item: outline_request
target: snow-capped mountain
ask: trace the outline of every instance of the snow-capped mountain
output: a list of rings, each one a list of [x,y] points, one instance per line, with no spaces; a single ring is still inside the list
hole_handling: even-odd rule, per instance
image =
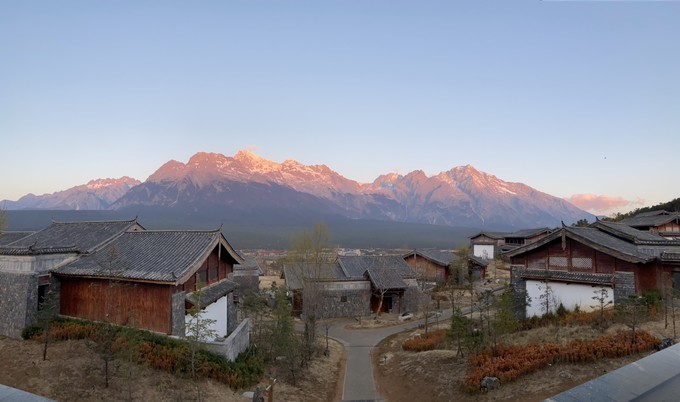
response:
[[[390,174],[381,176],[372,183],[361,183],[345,178],[324,165],[304,165],[291,160],[280,163],[267,160],[247,151],[240,151],[233,157],[209,153],[196,153],[186,164],[176,161],[167,162],[143,183],[133,188],[113,204],[111,208],[122,209],[137,206],[160,206],[192,211],[226,210],[236,213],[256,213],[260,211],[317,215],[339,215],[354,219],[372,219],[459,226],[520,228],[560,225],[560,220],[569,223],[584,218],[592,220],[592,215],[559,198],[540,192],[524,184],[506,182],[468,166],[457,167],[429,178],[423,171],[415,171],[405,175]]]
[[[26,195],[15,201],[6,200],[1,203],[9,210],[34,209],[73,210],[101,210],[108,209],[111,204],[123,196],[132,187],[142,183],[138,180],[126,176],[118,179],[111,178],[92,180],[86,184],[77,186],[66,190],[49,194],[38,195],[30,194]]]
[[[594,216],[561,199],[538,191],[524,184],[507,182],[477,170],[470,165],[457,167],[430,177],[421,171],[414,171],[405,175],[389,174],[380,176],[372,183],[360,183],[346,178],[324,165],[304,165],[291,159],[280,163],[267,160],[247,151],[241,151],[232,157],[214,153],[196,153],[185,163],[173,160],[164,164],[144,182],[129,178],[93,180],[87,184],[56,193],[39,196],[29,194],[16,201],[3,201],[6,209],[128,210],[138,208],[148,208],[224,218],[239,216],[303,217],[341,216],[346,218],[489,228],[518,228],[556,226],[562,221],[571,223],[583,218],[593,220]]]

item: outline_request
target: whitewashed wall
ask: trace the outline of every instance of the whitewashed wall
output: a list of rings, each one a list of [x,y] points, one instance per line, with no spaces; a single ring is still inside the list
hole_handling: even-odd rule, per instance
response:
[[[599,306],[599,302],[591,298],[596,295],[595,291],[598,291],[597,296],[600,296],[599,290],[601,286],[581,284],[556,282],[548,282],[552,290],[553,300],[551,304],[551,310],[554,312],[560,301],[567,310],[573,310],[578,305],[581,311],[590,311]],[[531,280],[527,280],[526,283],[528,296],[531,298],[531,303],[527,308],[527,317],[535,316],[541,316],[544,311],[541,305],[541,297],[545,292],[545,286],[541,281]],[[605,286],[608,291],[608,295],[605,303],[611,300],[613,306],[613,301],[614,293],[612,288]]]
[[[475,244],[473,248],[473,254],[477,257],[488,259],[493,259],[494,257],[494,245],[485,245]]]
[[[225,337],[227,334],[227,326],[228,320],[227,316],[228,302],[228,296],[224,296],[204,309],[201,318],[204,319],[216,320],[210,328],[215,331],[217,337]],[[188,314],[185,317],[185,322],[188,328],[192,316]]]

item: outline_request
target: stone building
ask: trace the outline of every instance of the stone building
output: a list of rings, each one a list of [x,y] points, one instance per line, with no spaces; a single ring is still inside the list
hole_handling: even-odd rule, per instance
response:
[[[296,264],[284,266],[283,275],[292,298],[294,312],[303,313],[313,308],[319,316],[324,318],[365,316],[377,311],[399,313],[418,311],[419,293],[415,274],[400,256],[338,256],[334,262],[319,264]]]

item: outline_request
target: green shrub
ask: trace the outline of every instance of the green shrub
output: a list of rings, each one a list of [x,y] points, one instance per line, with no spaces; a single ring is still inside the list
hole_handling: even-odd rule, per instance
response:
[[[22,330],[21,338],[27,340],[32,339],[41,336],[43,332],[43,329],[37,325],[30,325],[26,327]]]

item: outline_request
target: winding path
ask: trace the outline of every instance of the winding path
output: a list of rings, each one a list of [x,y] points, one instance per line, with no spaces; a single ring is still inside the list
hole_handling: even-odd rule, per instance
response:
[[[371,329],[346,329],[347,324],[352,324],[353,320],[337,320],[329,330],[329,335],[343,344],[347,352],[347,356],[344,377],[342,401],[383,401],[375,387],[371,352],[376,345],[389,336],[408,330],[414,329],[424,323],[424,319],[406,322],[406,323],[387,327]],[[438,320],[444,320],[450,317],[450,310],[446,310]]]

